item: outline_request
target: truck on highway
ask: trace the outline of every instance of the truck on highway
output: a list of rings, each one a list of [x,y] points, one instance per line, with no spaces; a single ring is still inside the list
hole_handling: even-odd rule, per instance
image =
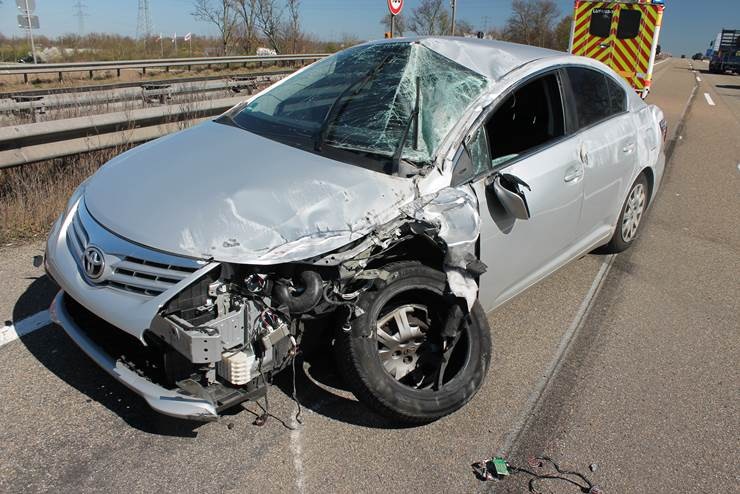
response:
[[[723,73],[727,71],[731,71],[737,74],[740,70],[740,30],[736,29],[722,29],[710,46],[712,51],[709,67],[710,72],[717,73]]]
[[[658,42],[664,8],[663,0],[612,1],[606,2],[583,0],[575,0],[574,12],[569,47],[570,53],[596,59],[608,65],[625,79],[642,98],[649,93],[656,56],[659,52]]]

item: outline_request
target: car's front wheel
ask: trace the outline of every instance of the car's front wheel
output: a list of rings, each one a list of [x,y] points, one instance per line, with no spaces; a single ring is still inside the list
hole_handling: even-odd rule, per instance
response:
[[[490,330],[483,310],[477,302],[470,314],[465,316],[454,337],[444,333],[445,324],[455,303],[445,291],[447,278],[444,273],[420,264],[404,262],[385,267],[391,274],[386,285],[379,290],[366,292],[358,304],[366,312],[354,321],[350,332],[340,331],[336,346],[340,368],[348,385],[359,400],[378,412],[396,421],[408,423],[423,423],[433,421],[458,409],[470,400],[481,386],[490,363],[491,351]]]
[[[613,235],[610,241],[603,249],[606,253],[618,253],[623,251],[630,247],[638,235],[648,203],[649,197],[649,188],[647,179],[644,174],[641,174],[632,185],[623,206]]]

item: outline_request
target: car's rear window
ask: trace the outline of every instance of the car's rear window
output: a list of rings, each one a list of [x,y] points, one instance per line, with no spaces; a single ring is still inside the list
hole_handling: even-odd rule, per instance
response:
[[[627,9],[623,9],[620,13],[617,29],[617,39],[629,39],[636,38],[640,31],[640,26],[642,14],[639,10]]]
[[[612,9],[598,8],[592,10],[591,16],[591,20],[589,29],[589,33],[594,36],[605,38],[609,37],[610,33],[613,13]]]

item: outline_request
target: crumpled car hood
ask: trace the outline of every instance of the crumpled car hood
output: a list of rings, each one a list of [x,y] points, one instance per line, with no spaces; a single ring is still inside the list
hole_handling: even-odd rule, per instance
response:
[[[389,176],[299,150],[231,126],[209,122],[138,147],[113,159],[100,169],[87,184],[84,195],[87,208],[97,221],[118,235],[145,246],[176,254],[228,262],[266,264],[302,260],[340,247],[367,234],[374,226],[388,221],[399,214],[398,208],[414,199],[413,180]]]

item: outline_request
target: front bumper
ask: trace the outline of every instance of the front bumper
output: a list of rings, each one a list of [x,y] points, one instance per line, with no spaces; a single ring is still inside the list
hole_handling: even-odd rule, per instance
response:
[[[87,335],[70,314],[64,302],[65,293],[61,290],[53,300],[50,309],[51,318],[56,324],[60,325],[75,343],[97,364],[117,380],[145,399],[150,406],[156,411],[167,415],[184,419],[203,421],[217,420],[218,416],[217,410],[213,403],[185,394],[178,390],[167,389],[139,375],[122,363],[114,359],[101,348]]]

